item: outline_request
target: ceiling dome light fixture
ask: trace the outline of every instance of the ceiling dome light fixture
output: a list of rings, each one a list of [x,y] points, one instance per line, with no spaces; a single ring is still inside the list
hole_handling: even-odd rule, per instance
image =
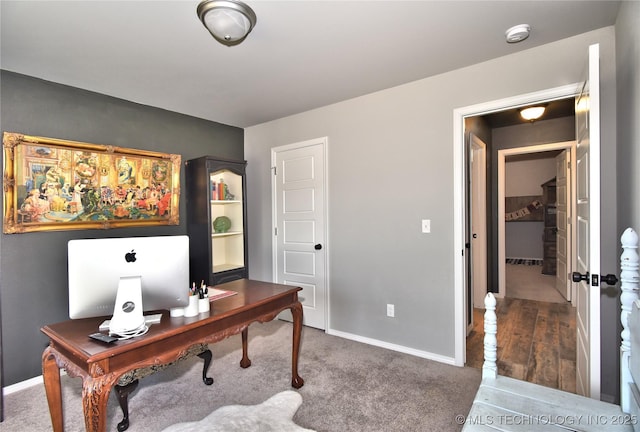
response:
[[[533,106],[524,108],[520,110],[520,114],[523,119],[533,122],[541,117],[545,111],[546,107],[542,105],[538,106]]]
[[[507,43],[515,43],[520,42],[528,38],[530,34],[530,26],[527,24],[519,24],[508,29],[505,33]]]
[[[242,42],[251,31],[255,25],[257,20],[255,12],[247,5],[239,1],[231,0],[204,0],[197,6],[197,15],[204,25],[216,40],[225,45],[230,46],[236,45]]]

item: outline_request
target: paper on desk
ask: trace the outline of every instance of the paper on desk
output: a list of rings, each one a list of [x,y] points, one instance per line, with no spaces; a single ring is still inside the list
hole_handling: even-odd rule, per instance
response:
[[[209,301],[212,301],[216,300],[235,295],[237,294],[237,292],[229,290],[224,290],[212,288],[213,287],[208,287],[208,295]]]

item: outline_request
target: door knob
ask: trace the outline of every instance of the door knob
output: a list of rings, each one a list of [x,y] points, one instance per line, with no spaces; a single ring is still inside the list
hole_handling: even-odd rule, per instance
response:
[[[618,282],[618,278],[615,275],[611,274],[607,274],[606,276],[602,276],[601,274],[600,278],[601,282],[610,285],[614,285]]]
[[[605,283],[609,285],[614,285],[618,282],[618,278],[612,274],[608,274],[604,276],[593,275],[591,283],[594,286],[598,286],[598,278],[601,283]],[[589,273],[583,274],[576,272],[572,272],[572,282],[589,281]]]
[[[315,250],[320,250],[322,249],[322,245],[320,244],[316,244],[314,247]]]
[[[587,272],[586,274],[582,274],[578,272],[573,272],[572,275],[572,280],[573,282],[588,281],[589,279],[589,273]]]

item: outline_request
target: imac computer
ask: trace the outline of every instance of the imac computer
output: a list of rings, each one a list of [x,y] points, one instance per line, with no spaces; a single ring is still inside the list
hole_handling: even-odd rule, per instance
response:
[[[109,328],[110,333],[122,336],[136,336],[146,331],[143,312],[184,306],[188,305],[189,287],[189,236],[157,236],[151,237],[107,238],[97,239],[77,239],[68,241],[68,267],[69,317],[73,319],[112,315]]]

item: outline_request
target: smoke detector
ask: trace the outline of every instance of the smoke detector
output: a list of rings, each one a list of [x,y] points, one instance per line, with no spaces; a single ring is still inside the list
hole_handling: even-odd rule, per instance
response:
[[[527,24],[519,24],[508,29],[505,33],[507,43],[515,43],[520,42],[528,38],[530,34],[530,26]]]

